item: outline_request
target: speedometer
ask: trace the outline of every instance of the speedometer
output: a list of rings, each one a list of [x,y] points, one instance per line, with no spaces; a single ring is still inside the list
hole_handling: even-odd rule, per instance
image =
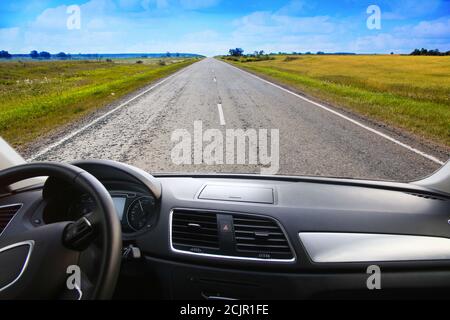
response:
[[[138,231],[146,227],[150,227],[154,217],[155,213],[155,199],[151,197],[140,197],[132,202],[128,209],[127,214],[127,220],[128,224],[134,231]]]

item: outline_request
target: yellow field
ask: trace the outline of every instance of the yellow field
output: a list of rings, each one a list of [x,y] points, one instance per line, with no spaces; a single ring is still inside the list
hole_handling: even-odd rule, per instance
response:
[[[314,55],[304,56],[275,56],[275,60],[241,63],[243,62],[232,62],[238,66],[268,76],[280,82],[288,84],[322,100],[353,111],[371,118],[408,131],[416,135],[443,145],[450,146],[450,57],[381,55],[349,56],[326,55],[320,56]]]

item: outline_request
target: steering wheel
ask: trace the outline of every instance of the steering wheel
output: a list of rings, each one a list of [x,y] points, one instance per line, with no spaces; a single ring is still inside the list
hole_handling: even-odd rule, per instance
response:
[[[60,222],[32,228],[29,223],[27,231],[0,236],[0,299],[110,299],[115,289],[120,268],[122,243],[120,223],[116,214],[114,205],[110,195],[103,185],[93,176],[87,172],[73,165],[45,162],[20,165],[0,171],[0,189],[25,179],[43,176],[54,177],[84,191],[92,197],[96,203],[97,208],[77,221]],[[96,279],[92,282],[88,281],[79,266],[80,258],[83,252],[95,241],[99,243],[98,265],[95,259],[91,257],[91,262],[96,264]]]

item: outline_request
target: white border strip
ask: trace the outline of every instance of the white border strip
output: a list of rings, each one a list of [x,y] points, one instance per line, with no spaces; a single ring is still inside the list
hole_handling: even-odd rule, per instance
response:
[[[295,96],[301,99],[325,110],[354,124],[363,128],[388,140],[407,149],[428,159],[443,166],[445,162],[444,162],[435,157],[408,145],[379,131],[374,129],[355,120],[323,105],[291,91],[278,85],[266,80],[251,73],[246,71],[227,63],[220,61],[221,62],[238,70],[252,77],[257,79],[286,92]]]
[[[117,111],[130,103],[151,91],[157,87],[180,74],[193,65],[192,64],[186,67],[185,67],[173,74],[161,80],[149,88],[135,96],[118,106],[97,118],[88,124],[79,129],[74,131],[66,136],[55,143],[47,147],[36,153],[27,159],[25,160],[28,162],[32,161],[41,156],[45,154],[55,148],[82,132],[91,127],[95,124]]]

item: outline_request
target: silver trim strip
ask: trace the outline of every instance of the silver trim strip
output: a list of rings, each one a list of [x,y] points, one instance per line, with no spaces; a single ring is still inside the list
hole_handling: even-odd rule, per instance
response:
[[[0,287],[0,292],[4,291],[5,290],[17,282],[21,277],[25,271],[28,265],[30,258],[32,252],[34,247],[35,242],[32,240],[26,240],[28,241],[24,241],[20,242],[4,247],[0,249],[0,253],[18,247],[22,246],[27,245],[29,246],[29,250],[23,266],[18,276],[11,282],[7,285],[1,288]]]
[[[222,211],[205,209],[185,208],[174,208],[170,211],[169,220],[169,237],[170,247],[171,251],[176,253],[195,256],[199,256],[229,260],[254,261],[262,262],[283,263],[294,263],[296,260],[296,254],[282,225],[275,219],[271,217],[254,214],[243,213]],[[198,253],[186,251],[179,250],[173,247],[172,238],[172,219],[174,210],[202,211],[206,212],[228,214],[233,215],[233,213],[243,215],[258,216],[272,219],[276,222],[284,234],[292,253],[294,257],[291,259],[266,259],[246,257],[219,255],[203,253]]]
[[[82,290],[78,287],[79,286],[75,284],[75,290],[77,291],[78,295],[79,295],[77,299],[78,301],[82,299],[83,295],[83,294]]]
[[[0,234],[0,238],[7,229],[11,223],[15,218],[19,212],[22,208],[23,207],[23,203],[17,203],[15,204],[11,204],[0,206],[0,209],[5,208],[16,206],[19,206],[19,208],[8,223],[7,224]]]
[[[92,228],[92,224],[91,223],[86,217],[82,217],[82,218],[90,228]]]
[[[450,239],[438,237],[386,234],[352,233],[332,233],[310,232],[299,233],[300,239],[313,262],[320,263],[340,263],[363,262],[382,262],[405,261],[446,260],[450,260]]]

